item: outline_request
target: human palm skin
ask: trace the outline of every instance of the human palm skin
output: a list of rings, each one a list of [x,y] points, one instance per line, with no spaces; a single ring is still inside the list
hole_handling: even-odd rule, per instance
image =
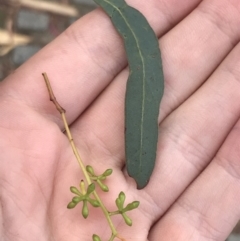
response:
[[[240,112],[240,47],[238,43],[240,38],[240,5],[238,0],[220,0],[143,1],[129,0],[128,3],[141,11],[146,17],[158,36],[162,54],[165,82],[164,95],[160,106],[158,151],[154,172],[147,187],[137,191],[134,181],[126,175],[124,148],[124,98],[128,73],[126,58],[122,41],[116,32],[109,19],[102,10],[98,9],[79,20],[0,84],[0,188],[1,212],[0,241],[65,241],[90,240],[93,233],[98,234],[104,241],[110,238],[110,231],[100,209],[91,209],[87,220],[82,218],[80,204],[73,211],[66,208],[72,197],[68,187],[77,186],[83,176],[64,133],[60,115],[50,101],[41,73],[46,72],[50,79],[57,99],[67,111],[67,116],[73,136],[84,163],[94,166],[97,173],[101,173],[108,168],[113,168],[113,173],[107,181],[110,191],[100,195],[108,209],[113,212],[116,208],[114,202],[119,192],[124,190],[128,202],[140,200],[140,207],[128,214],[134,220],[131,228],[125,225],[121,217],[114,219],[119,234],[127,240],[142,241],[225,240],[240,217],[240,130],[239,116]]]

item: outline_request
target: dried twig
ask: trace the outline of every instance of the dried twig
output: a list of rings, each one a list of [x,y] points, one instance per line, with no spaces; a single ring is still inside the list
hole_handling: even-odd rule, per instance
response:
[[[71,6],[69,6],[65,4],[50,2],[34,0],[18,0],[21,5],[21,6],[33,9],[50,12],[56,14],[62,15],[64,16],[75,17],[79,16],[79,12],[78,11],[75,7]]]
[[[29,36],[24,35],[20,34],[13,34],[15,33],[9,34],[9,31],[7,30],[0,29],[0,47],[1,45],[0,52],[0,56],[2,56],[6,54],[10,51],[15,47],[20,45],[24,45],[32,41],[32,38]]]

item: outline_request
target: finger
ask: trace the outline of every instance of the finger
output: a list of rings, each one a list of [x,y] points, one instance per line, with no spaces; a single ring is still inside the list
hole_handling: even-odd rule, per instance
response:
[[[80,118],[75,121],[71,127],[72,132],[75,137],[76,145],[80,148],[83,159],[88,161],[91,165],[101,167],[117,167],[121,169],[125,162],[124,153],[124,98],[126,87],[126,81],[128,74],[128,69],[124,69],[114,80],[84,113]]]
[[[1,95],[14,100],[23,102],[56,121],[57,114],[54,108],[48,101],[47,94],[42,78],[41,73],[46,71],[49,76],[58,99],[67,110],[70,122],[74,120],[98,95],[110,82],[126,64],[126,55],[125,55],[122,42],[111,23],[109,18],[101,10],[96,10],[79,20],[54,41],[43,49],[26,63],[18,69],[1,84]],[[158,35],[161,35],[192,10],[198,4],[200,0],[191,0],[185,1],[183,5],[179,4],[178,9],[174,0],[169,1],[166,6],[163,2],[151,1],[151,5],[147,2],[143,4],[135,0],[130,3],[135,6],[145,13]],[[171,17],[171,21],[167,21],[166,15]]]
[[[240,64],[239,58],[240,50],[240,44],[238,44],[216,71],[200,89],[165,120],[160,126],[160,136],[158,146],[158,155],[154,171],[149,184],[145,190],[154,201],[159,210],[159,216],[154,218],[157,218],[165,212],[174,201],[207,165],[212,159],[235,123],[238,119],[240,114],[240,100],[239,84],[240,72],[238,71]]]
[[[179,241],[184,240],[225,240],[240,218],[240,208],[239,204],[240,196],[240,187],[239,183],[240,173],[239,163],[240,155],[239,149],[240,137],[240,122],[239,120],[213,161],[199,177],[186,191],[166,214],[162,220],[155,225],[151,233],[150,240],[152,241],[157,240],[161,237],[165,240],[174,240],[177,238]]]
[[[239,1],[235,0],[231,1],[225,0],[221,1],[216,0],[204,1],[189,15],[179,24],[161,39],[161,46],[164,63],[165,88],[164,93],[164,97],[162,101],[162,107],[160,115],[161,120],[191,95],[210,75],[214,71],[224,58],[238,42],[240,38],[240,31],[239,26],[240,22],[239,15],[240,8]]]

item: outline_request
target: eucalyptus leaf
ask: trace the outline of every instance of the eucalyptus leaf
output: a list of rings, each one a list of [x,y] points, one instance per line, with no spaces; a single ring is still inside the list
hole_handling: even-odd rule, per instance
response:
[[[124,40],[125,48],[129,64],[130,72],[127,84],[125,107],[125,141],[126,163],[128,174],[136,180],[138,189],[144,188],[147,184],[154,168],[158,137],[158,118],[160,101],[163,95],[164,83],[161,58],[157,37],[145,18],[139,11],[127,5],[124,0],[94,0],[97,4],[101,6],[109,16],[115,27]]]

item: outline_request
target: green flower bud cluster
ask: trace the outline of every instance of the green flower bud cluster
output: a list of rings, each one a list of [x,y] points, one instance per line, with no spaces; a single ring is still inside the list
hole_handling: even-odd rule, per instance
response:
[[[112,174],[112,169],[108,169],[102,174],[97,176],[94,172],[93,167],[89,165],[86,166],[86,171],[87,171],[89,175],[92,180],[97,182],[100,187],[104,192],[108,192],[109,190],[108,186],[103,183],[102,181],[103,181],[109,176]]]
[[[74,208],[78,203],[83,202],[82,211],[82,215],[85,219],[89,216],[88,202],[94,207],[100,207],[105,210],[105,215],[109,221],[110,216],[121,214],[124,220],[127,225],[132,226],[132,220],[126,214],[126,212],[130,211],[137,208],[139,206],[139,202],[135,201],[128,204],[124,207],[124,204],[126,197],[124,192],[120,192],[115,202],[118,209],[113,212],[109,212],[101,201],[98,201],[95,190],[95,184],[91,183],[86,190],[84,181],[82,180],[80,183],[80,187],[79,189],[73,186],[69,190],[77,196],[72,197],[72,201],[66,206],[70,209]],[[112,174],[112,169],[108,169],[100,175],[96,175],[94,171],[93,166],[86,166],[86,171],[90,179],[98,184],[102,191],[106,192],[110,191],[107,185],[103,183],[106,178]],[[101,241],[100,237],[94,233],[91,240],[96,241]],[[113,241],[117,235],[117,231],[114,231],[109,241]]]
[[[71,209],[75,207],[78,203],[83,202],[82,212],[82,216],[85,218],[87,218],[89,213],[89,211],[87,203],[89,203],[94,207],[99,207],[100,205],[100,204],[97,200],[90,197],[90,195],[94,192],[95,188],[95,184],[93,183],[91,183],[88,187],[86,192],[85,188],[84,183],[85,182],[81,181],[80,186],[81,191],[80,191],[75,187],[70,187],[70,191],[75,194],[78,195],[73,197],[71,202],[68,204],[67,208]]]
[[[126,214],[126,212],[137,208],[139,205],[140,204],[139,201],[135,201],[131,203],[129,203],[124,209],[124,204],[126,196],[125,196],[124,192],[120,192],[119,196],[118,197],[115,202],[118,208],[118,211],[113,213],[113,214],[117,214],[117,213],[121,214],[125,222],[128,226],[132,226],[132,221]]]

